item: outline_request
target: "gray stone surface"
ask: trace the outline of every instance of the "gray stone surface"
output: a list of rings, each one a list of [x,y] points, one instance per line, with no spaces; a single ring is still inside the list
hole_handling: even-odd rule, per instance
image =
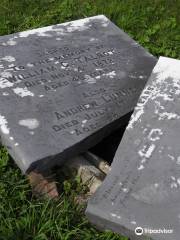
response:
[[[112,23],[104,16],[100,15],[63,24],[27,31],[0,37],[0,120],[2,141],[6,146],[20,168],[25,172],[29,171],[35,167],[46,168],[63,161],[81,152],[94,145],[124,121],[126,116],[134,107],[139,95],[147,80],[157,60],[127,35]]]
[[[107,176],[103,183],[89,202],[86,213],[90,220],[100,228],[105,229],[111,229],[116,232],[129,236],[132,239],[148,239],[150,238],[158,240],[180,240],[180,149],[179,145],[180,139],[180,61],[173,59],[161,57],[156,65],[150,78],[138,101],[133,114],[116,153],[112,166],[111,172]],[[159,230],[169,230],[169,233],[150,234],[144,229]],[[136,227],[142,227],[145,233],[141,236],[136,236],[135,231]]]

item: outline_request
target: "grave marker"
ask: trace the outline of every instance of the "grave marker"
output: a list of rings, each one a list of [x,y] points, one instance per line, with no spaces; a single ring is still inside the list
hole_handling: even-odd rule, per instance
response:
[[[180,150],[179,146],[180,134],[180,61],[173,59],[161,57],[154,69],[149,80],[138,101],[137,105],[119,146],[112,164],[112,168],[105,180],[89,202],[87,209],[87,215],[92,222],[102,229],[109,229],[127,236],[133,239],[149,239],[148,237],[157,240],[179,240],[180,232]],[[137,232],[135,235],[135,228]]]
[[[27,172],[36,167],[41,169],[50,167],[86,150],[94,145],[129,118],[130,113],[135,105],[139,95],[145,84],[157,60],[104,16],[101,15],[57,25],[22,32],[0,37],[0,129],[2,141],[23,172]]]

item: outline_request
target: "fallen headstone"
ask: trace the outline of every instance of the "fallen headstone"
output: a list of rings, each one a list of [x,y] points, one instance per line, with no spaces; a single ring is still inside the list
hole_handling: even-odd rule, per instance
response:
[[[62,162],[86,150],[94,145],[123,123],[127,121],[136,103],[140,93],[144,86],[157,60],[104,16],[100,15],[66,23],[22,32],[0,37],[0,133],[2,142],[23,172],[29,172],[35,169],[45,169]]]
[[[127,236],[132,240],[136,239],[179,240],[180,234],[180,150],[179,146],[180,134],[180,61],[168,58],[160,57],[145,88],[142,93],[116,153],[111,170],[102,184],[90,200],[86,212],[89,219],[101,229],[109,229]]]

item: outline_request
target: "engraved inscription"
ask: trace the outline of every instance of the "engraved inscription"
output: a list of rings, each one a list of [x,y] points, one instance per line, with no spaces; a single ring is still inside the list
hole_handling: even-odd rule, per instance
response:
[[[114,88],[114,82],[121,82],[121,78],[125,77],[125,73],[120,69],[119,60],[121,58],[121,69],[122,67],[122,62],[126,68],[126,60],[124,51],[121,50],[114,47],[109,47],[105,44],[89,44],[88,46],[70,47],[66,46],[58,48],[59,47],[49,47],[40,51],[35,52],[38,60],[24,64],[12,65],[7,69],[11,74],[6,79],[15,86],[20,87],[32,92],[32,96],[37,96],[37,91],[43,103],[46,96],[50,96],[46,102],[46,106],[50,109],[53,104],[55,103],[57,110],[52,113],[53,124],[50,127],[54,134],[73,134],[77,136],[90,132],[94,132],[100,127],[102,127],[102,119],[107,117],[107,112],[111,112],[111,106],[116,106],[118,112],[126,106],[127,100],[133,99],[138,94],[138,90],[136,86],[122,87],[118,89]],[[72,93],[69,95],[78,94],[83,100],[83,104],[76,105],[69,107],[63,107],[66,100],[62,99],[66,90],[68,94],[68,86],[72,89]],[[119,114],[113,113],[108,116],[108,123],[118,118]],[[40,103],[36,106],[42,112],[42,107]],[[117,69],[121,71],[120,76],[116,73]],[[90,87],[96,83],[96,87],[92,88]],[[52,95],[54,100],[50,99]],[[103,124],[107,124],[105,120]],[[108,81],[108,88],[106,86]],[[92,101],[93,98],[97,99]],[[109,87],[112,83],[112,87]],[[128,62],[131,58],[130,56]]]

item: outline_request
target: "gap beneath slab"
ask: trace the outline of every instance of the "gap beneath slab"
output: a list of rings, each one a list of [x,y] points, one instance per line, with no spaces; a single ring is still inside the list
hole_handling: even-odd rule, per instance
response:
[[[89,150],[91,152],[97,156],[101,158],[107,162],[108,162],[110,166],[112,162],[117,149],[120,143],[127,125],[129,123],[125,124],[121,127],[120,128],[115,130],[115,131],[105,138],[99,143]]]
[[[73,179],[73,177],[80,176],[82,184],[87,187],[87,192],[78,196],[83,202],[87,202],[90,196],[92,196],[100,186],[109,172],[111,168],[111,164],[113,161],[114,156],[123,136],[125,130],[127,125],[127,121],[124,125],[117,129],[92,148],[86,152],[79,155],[75,157],[68,159],[63,166],[53,168],[51,172],[54,173],[56,177],[51,179],[50,176],[46,176],[40,173],[32,172],[28,175],[32,186],[35,191],[32,191],[38,196],[45,195],[50,198],[58,197],[58,192],[62,192],[63,188],[63,183],[66,179]],[[52,190],[51,192],[48,190],[54,186]],[[57,187],[56,183],[60,183]]]
[[[114,156],[119,145],[121,141],[125,130],[128,123],[126,120],[123,125],[115,130],[110,134],[93,147],[87,150],[88,151],[70,159],[66,160],[65,164],[59,169],[61,173],[60,174],[62,178],[57,181],[62,182],[64,177],[72,178],[73,177],[78,176],[81,178],[81,182],[86,185],[88,189],[86,201],[87,201],[89,197],[93,195],[103,182],[106,176],[110,171]]]

